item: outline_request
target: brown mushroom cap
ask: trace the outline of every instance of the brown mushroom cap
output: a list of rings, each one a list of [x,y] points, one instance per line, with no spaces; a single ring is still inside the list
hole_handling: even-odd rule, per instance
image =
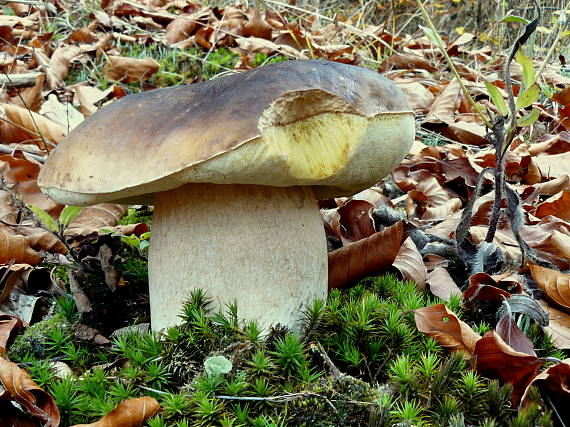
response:
[[[288,61],[197,84],[160,89],[128,96],[102,109],[73,130],[51,155],[37,180],[45,193],[59,202],[76,205],[113,201],[124,202],[151,202],[153,193],[178,187],[189,182],[252,184],[280,186],[312,185],[320,196],[347,194],[371,185],[390,171],[407,153],[414,137],[413,115],[402,92],[384,77],[368,69],[327,61]]]

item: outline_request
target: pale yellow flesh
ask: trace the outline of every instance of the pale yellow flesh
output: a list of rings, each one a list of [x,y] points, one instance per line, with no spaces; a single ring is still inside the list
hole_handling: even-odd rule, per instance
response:
[[[311,188],[295,187],[283,188],[247,185],[188,184],[177,189],[158,193],[156,198],[149,263],[149,276],[152,329],[159,330],[181,322],[179,316],[184,301],[193,289],[202,288],[214,301],[214,307],[221,308],[235,300],[238,305],[240,319],[255,319],[263,328],[278,323],[295,328],[303,307],[316,298],[325,299],[327,294],[327,249],[322,221]]]
[[[322,198],[353,194],[376,183],[390,172],[405,156],[414,140],[414,118],[412,113],[381,113],[371,117],[345,113],[324,113],[286,125],[269,127],[261,130],[261,136],[240,145],[236,148],[204,162],[180,170],[158,180],[106,194],[82,194],[55,188],[44,188],[45,192],[55,199],[74,205],[82,205],[110,201],[152,203],[152,194],[182,185],[188,182],[197,182],[227,184],[250,184],[280,186],[313,186],[317,198]],[[122,182],[120,175],[131,171],[117,171],[117,182]]]

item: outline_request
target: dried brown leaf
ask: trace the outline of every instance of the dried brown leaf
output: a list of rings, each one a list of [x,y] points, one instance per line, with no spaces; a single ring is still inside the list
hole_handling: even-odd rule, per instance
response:
[[[5,353],[7,348],[7,344],[13,331],[23,328],[23,323],[18,317],[6,314],[0,312],[0,354]]]
[[[566,221],[570,221],[570,191],[561,191],[546,200],[538,205],[534,214],[537,218],[542,218],[549,215],[554,215],[561,219]]]
[[[329,283],[329,289],[346,287],[358,280],[374,273],[378,273],[386,270],[391,266],[403,242],[403,225],[401,221],[367,238],[355,242],[329,253],[328,259]]]
[[[570,350],[570,315],[562,311],[550,306],[543,300],[538,300],[539,305],[549,314],[549,325],[544,328],[547,332],[551,334],[554,345],[558,348],[563,349]]]
[[[0,228],[0,264],[5,264],[13,261],[16,263],[24,263],[32,265],[36,265],[40,263],[41,259],[40,255],[30,247],[30,244],[27,239],[23,236],[13,234],[4,228]]]
[[[23,407],[27,412],[31,414],[46,427],[58,427],[60,422],[60,416],[58,408],[53,397],[39,387],[30,377],[25,370],[21,369],[14,363],[8,361],[0,357],[0,381],[10,397],[12,399]]]
[[[502,382],[509,382],[513,387],[513,392],[511,398],[514,407],[518,405],[525,390],[541,368],[543,361],[535,356],[533,356],[514,350],[507,344],[503,340],[495,331],[491,331],[478,341],[475,347],[474,356],[477,356],[476,363],[476,370],[485,377],[498,379]]]
[[[504,315],[499,321],[496,326],[496,332],[503,340],[507,344],[514,350],[532,356],[536,356],[533,343],[518,327],[513,317],[509,315]]]
[[[393,267],[397,269],[405,280],[410,280],[416,283],[420,289],[425,289],[425,287],[427,276],[427,269],[423,262],[422,257],[411,237],[408,237],[403,243],[393,263]]]
[[[63,127],[39,114],[13,104],[1,104],[0,106],[3,111],[0,129],[0,139],[5,143],[16,143],[32,141],[41,148],[44,148],[44,143],[41,138],[42,137],[53,144],[60,142],[65,137],[66,131]]]
[[[158,71],[160,67],[157,61],[151,58],[140,59],[109,55],[107,58],[108,60],[104,68],[104,71],[107,77],[113,80],[126,82],[129,83],[143,81]]]
[[[161,407],[156,399],[146,396],[138,398],[133,398],[122,401],[115,409],[98,421],[90,424],[83,424],[72,426],[73,427],[141,427],[146,420],[161,411]]]
[[[530,265],[531,276],[550,299],[567,310],[570,310],[570,274],[565,274],[558,271],[535,265]]]
[[[462,295],[462,292],[448,272],[446,268],[440,267],[436,267],[427,274],[426,282],[432,294],[445,301],[449,301],[450,297],[454,295]]]
[[[461,352],[469,356],[473,354],[476,344],[481,338],[478,334],[473,331],[467,324],[457,318],[455,314],[447,309],[443,303],[434,305],[414,310],[414,316],[417,328],[421,332],[435,339],[439,344],[452,350]]]

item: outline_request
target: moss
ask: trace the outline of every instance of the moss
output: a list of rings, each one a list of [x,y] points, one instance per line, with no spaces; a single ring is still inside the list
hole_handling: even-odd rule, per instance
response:
[[[48,337],[51,332],[57,329],[64,330],[67,334],[71,334],[71,326],[62,315],[58,314],[29,326],[22,335],[17,336],[13,343],[9,346],[8,354],[11,360],[21,361],[31,357],[39,359],[45,358],[45,354],[48,347]]]
[[[153,211],[152,207],[144,206],[138,209],[132,208],[128,208],[128,213],[119,221],[119,225],[124,225],[142,223],[146,223],[149,227],[152,225],[152,221]]]

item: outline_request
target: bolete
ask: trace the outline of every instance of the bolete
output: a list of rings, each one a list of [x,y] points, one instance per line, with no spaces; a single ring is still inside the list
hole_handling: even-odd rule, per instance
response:
[[[101,109],[73,130],[50,156],[39,177],[39,185],[50,198],[69,205],[87,205],[106,202],[155,204],[149,259],[149,274],[152,327],[156,330],[178,323],[182,305],[192,289],[203,288],[219,307],[235,300],[242,318],[257,320],[263,327],[279,323],[294,327],[303,306],[314,299],[327,297],[327,246],[316,199],[353,194],[374,184],[391,171],[408,152],[414,138],[414,116],[402,92],[386,78],[371,70],[333,62],[312,60],[284,62],[201,83],[154,90],[126,97]]]

